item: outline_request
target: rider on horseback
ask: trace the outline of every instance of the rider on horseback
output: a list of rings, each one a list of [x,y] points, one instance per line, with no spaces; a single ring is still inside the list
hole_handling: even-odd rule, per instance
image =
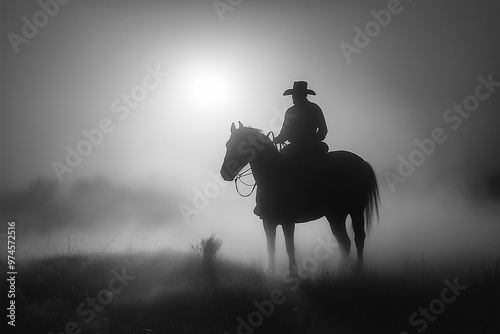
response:
[[[327,133],[327,127],[324,115],[320,107],[307,99],[307,94],[316,95],[315,92],[307,88],[307,82],[303,81],[295,81],[292,89],[288,89],[282,94],[285,96],[292,95],[294,105],[286,111],[283,125],[280,134],[274,139],[274,143],[281,144],[287,141],[291,144],[284,147],[281,152],[290,158],[290,166],[294,166],[293,170],[297,173],[310,175],[310,177],[303,179],[302,183],[296,183],[295,190],[300,193],[304,190],[314,189],[317,185],[317,177],[322,175],[324,166],[322,159],[327,156],[328,149],[328,145],[323,142]],[[254,208],[254,213],[262,218],[263,213],[259,204]]]
[[[280,134],[274,139],[274,143],[283,143],[287,140],[290,144],[283,150],[283,154],[291,152],[298,153],[299,157],[308,157],[313,153],[324,153],[328,152],[328,147],[326,143],[322,142],[325,138],[327,133],[327,127],[324,115],[320,107],[307,99],[307,94],[316,95],[314,91],[307,88],[307,82],[303,81],[295,81],[292,89],[288,89],[282,94],[285,96],[292,95],[294,105],[286,111],[283,125]]]

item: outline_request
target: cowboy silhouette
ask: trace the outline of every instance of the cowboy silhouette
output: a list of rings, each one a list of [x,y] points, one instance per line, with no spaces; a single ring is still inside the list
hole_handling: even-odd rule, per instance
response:
[[[295,81],[292,89],[287,89],[283,94],[284,96],[291,95],[294,105],[286,111],[282,128],[279,135],[274,139],[274,143],[278,143],[282,144],[288,141],[290,145],[285,146],[281,151],[286,157],[291,158],[290,163],[296,173],[310,176],[296,183],[295,192],[306,192],[314,190],[319,180],[317,177],[325,174],[325,167],[324,160],[329,149],[327,144],[323,142],[328,131],[324,115],[320,107],[307,99],[307,95],[317,95],[314,91],[307,88],[307,82],[303,81]],[[262,213],[258,203],[254,209],[254,213],[262,218]]]
[[[307,99],[307,95],[317,95],[314,91],[307,88],[307,82],[303,81],[295,81],[292,88],[286,90],[283,94],[284,96],[291,95],[294,105],[286,111],[282,128],[280,133],[274,140],[275,143],[283,143],[287,141],[291,144],[283,149],[282,153],[287,153],[292,152],[296,155],[303,157],[316,153],[324,153],[328,152],[328,148],[327,144],[323,142],[328,131],[324,115],[320,107]]]

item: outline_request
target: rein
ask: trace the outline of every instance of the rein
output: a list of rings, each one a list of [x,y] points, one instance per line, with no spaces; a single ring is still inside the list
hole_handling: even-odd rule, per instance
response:
[[[244,171],[245,172],[238,173],[236,177],[235,178],[235,187],[239,195],[243,197],[249,197],[254,191],[256,187],[256,181],[253,185],[245,182],[246,181],[244,181],[240,179],[246,176],[249,176],[253,174],[250,167],[249,168]],[[238,187],[238,180],[243,184],[246,186],[248,186],[252,187],[251,192],[245,195],[241,193]]]
[[[252,184],[250,184],[242,180],[242,178],[248,176],[253,175],[252,171],[251,170],[251,166],[244,171],[237,174],[235,178],[235,187],[239,195],[243,197],[249,197],[254,191],[256,187],[256,182]],[[271,130],[267,135],[267,136],[279,151],[281,151],[285,145],[286,144],[278,144],[274,143],[274,138],[275,138],[274,134]],[[249,193],[246,195],[239,191],[238,182],[239,181],[244,185],[248,187],[252,187],[252,188]]]
[[[267,135],[267,136],[271,141],[278,151],[279,152],[281,152],[283,148],[287,146],[287,144],[283,143],[276,143],[274,142],[275,136],[273,132],[271,130]]]

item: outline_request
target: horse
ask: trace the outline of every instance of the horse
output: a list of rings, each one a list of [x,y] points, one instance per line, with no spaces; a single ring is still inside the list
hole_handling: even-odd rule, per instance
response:
[[[268,260],[268,272],[275,273],[275,239],[277,226],[281,225],[284,233],[286,250],[288,255],[290,273],[297,274],[297,266],[295,256],[294,233],[296,223],[304,223],[324,217],[328,220],[331,229],[339,245],[341,258],[340,266],[348,266],[351,241],[346,230],[345,222],[348,214],[351,218],[357,252],[357,269],[363,266],[363,252],[366,233],[370,230],[374,214],[378,217],[379,194],[376,176],[370,164],[354,153],[346,151],[335,151],[324,153],[324,157],[315,164],[299,163],[278,150],[271,140],[258,129],[243,126],[240,121],[238,128],[232,122],[230,138],[226,144],[226,152],[220,173],[225,181],[237,180],[245,166],[249,164],[255,180],[257,208],[253,211],[261,216],[267,240]]]

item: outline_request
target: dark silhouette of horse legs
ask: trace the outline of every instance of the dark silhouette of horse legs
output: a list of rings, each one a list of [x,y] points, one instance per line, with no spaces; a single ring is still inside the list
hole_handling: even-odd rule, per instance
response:
[[[295,257],[294,234],[295,229],[295,225],[294,223],[291,223],[287,224],[283,224],[282,226],[284,234],[286,249],[289,259],[289,266],[290,274],[295,275],[297,274],[297,266]]]
[[[291,275],[297,275],[297,265],[295,257],[294,233],[295,229],[295,223],[284,223],[282,225],[285,241],[286,249],[289,259],[289,271]],[[279,224],[270,222],[268,220],[264,220],[264,228],[266,235],[267,240],[268,256],[268,269],[269,273],[274,274],[275,272],[275,247],[276,229]]]
[[[333,234],[337,240],[339,244],[340,254],[341,256],[340,261],[339,268],[342,269],[348,265],[348,260],[350,252],[351,245],[351,241],[347,233],[346,226],[345,222],[348,214],[346,213],[333,213],[326,216],[331,228]]]
[[[267,240],[268,258],[268,269],[269,273],[275,273],[275,246],[276,230],[277,224],[273,224],[269,222],[264,220],[263,223],[264,228]]]
[[[364,242],[366,235],[364,226],[365,222],[364,214],[363,213],[363,209],[362,209],[350,214],[352,219],[352,224],[355,235],[354,238],[357,250],[357,262],[358,268],[361,268],[363,264],[363,256]]]
[[[355,235],[354,239],[357,251],[357,265],[356,269],[360,270],[363,265],[363,257],[364,241],[366,236],[365,229],[365,225],[364,208],[353,212],[331,213],[326,216],[331,228],[333,234],[339,243],[340,255],[340,260],[339,269],[342,270],[348,266],[351,247],[351,241],[348,235],[346,227],[346,219],[349,214],[352,220],[352,224]],[[282,223],[287,253],[289,258],[289,271],[291,275],[298,275],[298,269],[295,257],[294,235],[295,227],[295,223]],[[263,224],[267,239],[268,259],[268,269],[269,273],[274,274],[276,269],[275,264],[275,249],[276,229],[279,224],[264,219]]]
[[[327,215],[327,218],[330,224],[331,229],[339,244],[341,255],[341,261],[339,266],[342,270],[343,267],[348,265],[348,260],[350,253],[351,241],[347,233],[345,222],[348,214],[351,216],[352,224],[355,236],[354,239],[357,251],[357,268],[360,269],[363,265],[363,258],[364,242],[366,237],[365,228],[365,224],[364,209],[362,208],[349,213],[336,213]]]

